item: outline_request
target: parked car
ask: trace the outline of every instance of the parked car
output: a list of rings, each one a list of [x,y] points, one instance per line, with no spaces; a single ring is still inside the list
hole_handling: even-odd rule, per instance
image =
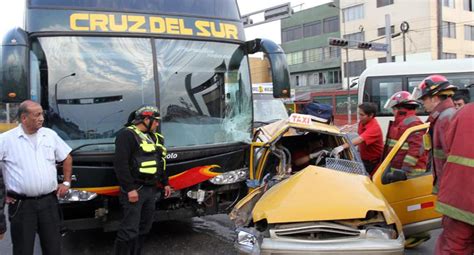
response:
[[[282,120],[260,128],[255,132],[249,163],[250,170],[248,184],[251,190],[248,195],[237,204],[230,215],[237,227],[237,235],[236,246],[241,252],[267,254],[279,253],[294,254],[315,253],[398,254],[403,254],[405,236],[421,233],[425,231],[440,227],[440,215],[434,211],[435,196],[431,194],[432,178],[430,171],[414,177],[408,177],[400,170],[391,168],[390,163],[407,138],[415,132],[427,132],[429,124],[425,124],[409,129],[389,153],[372,177],[368,175],[353,144],[339,155],[331,155],[330,150],[346,142],[350,144],[350,138],[335,127],[315,121],[309,115],[293,114],[286,120]],[[320,139],[319,155],[310,165],[299,171],[294,171],[293,155],[310,141],[315,139]]]

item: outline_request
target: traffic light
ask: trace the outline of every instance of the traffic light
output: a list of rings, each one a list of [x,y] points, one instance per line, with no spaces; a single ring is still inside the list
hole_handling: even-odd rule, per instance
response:
[[[358,43],[358,48],[363,49],[371,49],[372,47],[372,43],[366,42],[362,42]]]
[[[343,39],[339,38],[328,38],[328,41],[329,45],[334,46],[342,47],[346,47],[348,44],[349,43],[348,40]]]

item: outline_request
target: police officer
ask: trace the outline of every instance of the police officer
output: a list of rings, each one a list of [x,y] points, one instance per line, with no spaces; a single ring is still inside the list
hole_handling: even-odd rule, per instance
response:
[[[164,188],[164,198],[170,197],[171,191],[165,171],[165,161],[166,151],[163,138],[156,130],[159,124],[160,116],[158,109],[153,106],[144,106],[131,113],[126,127],[119,132],[115,141],[115,153],[114,166],[116,175],[120,185],[120,194],[119,199],[122,206],[123,214],[123,218],[115,242],[115,254],[140,254],[144,240],[144,236],[150,231],[153,222],[153,218],[158,191],[157,186],[159,181]]]

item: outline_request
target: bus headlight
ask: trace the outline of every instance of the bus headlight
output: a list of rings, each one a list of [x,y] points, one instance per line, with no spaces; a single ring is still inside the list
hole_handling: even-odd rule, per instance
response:
[[[247,168],[243,168],[241,169],[235,170],[223,173],[210,179],[209,181],[214,184],[219,185],[231,184],[243,181],[247,178],[247,174],[248,170]]]
[[[60,196],[59,201],[64,203],[71,202],[78,202],[89,201],[97,197],[97,193],[90,192],[82,190],[69,189],[68,193],[63,197],[61,198]]]

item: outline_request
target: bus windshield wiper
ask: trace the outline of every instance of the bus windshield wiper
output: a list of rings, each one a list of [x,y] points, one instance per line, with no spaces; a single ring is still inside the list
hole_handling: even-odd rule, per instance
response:
[[[74,152],[81,150],[83,148],[92,146],[107,145],[114,145],[114,142],[100,142],[96,143],[90,143],[81,145],[71,150],[73,151],[70,152],[71,156]]]

